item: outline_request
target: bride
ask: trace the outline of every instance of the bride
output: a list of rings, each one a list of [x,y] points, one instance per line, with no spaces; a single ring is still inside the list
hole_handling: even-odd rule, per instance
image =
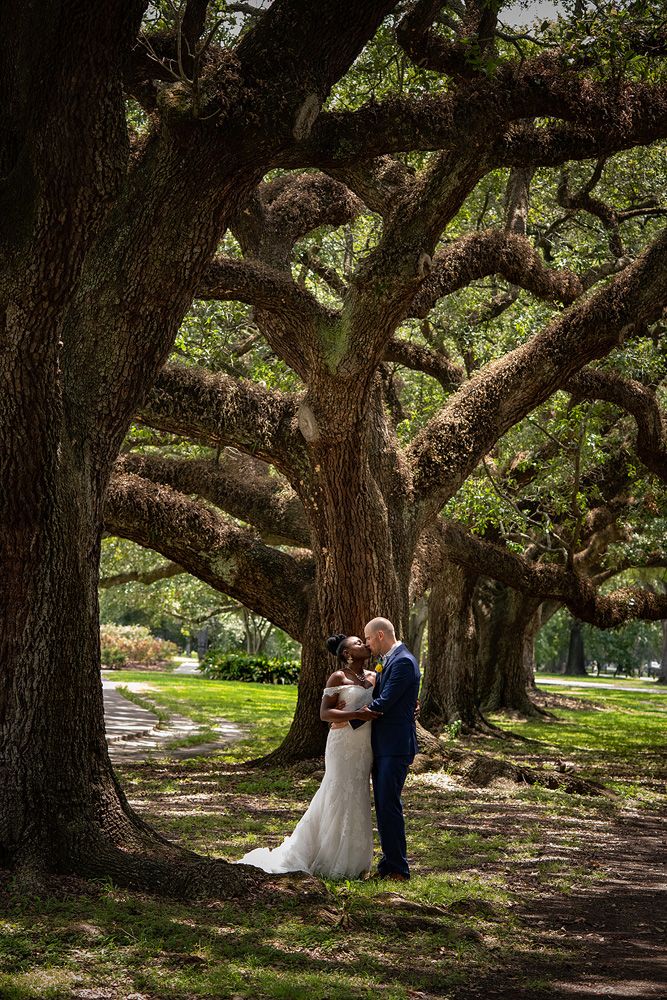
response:
[[[373,846],[369,784],[372,761],[370,724],[353,728],[347,723],[354,719],[369,721],[380,715],[365,708],[371,700],[376,674],[364,668],[371,653],[361,639],[355,636],[336,635],[327,639],[327,648],[338,660],[339,668],[330,676],[324,689],[320,712],[321,720],[332,723],[326,744],[324,777],[307,810],[291,834],[275,849],[255,848],[237,862],[249,864],[269,872],[305,871],[326,876],[356,878],[370,870]]]

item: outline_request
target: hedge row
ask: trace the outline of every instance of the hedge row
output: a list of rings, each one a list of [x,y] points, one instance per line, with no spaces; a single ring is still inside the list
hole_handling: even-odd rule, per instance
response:
[[[296,661],[239,653],[214,652],[207,654],[199,665],[199,669],[206,678],[261,683],[284,684],[296,684],[299,678],[300,662]]]
[[[128,626],[108,624],[100,627],[101,648],[101,663],[107,668],[119,668],[128,662],[139,663],[152,663],[166,661],[178,653],[178,649],[175,644],[152,635],[147,627],[136,625]]]

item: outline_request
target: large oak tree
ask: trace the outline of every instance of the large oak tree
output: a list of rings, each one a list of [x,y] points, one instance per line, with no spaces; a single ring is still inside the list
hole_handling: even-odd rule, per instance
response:
[[[616,345],[659,319],[666,303],[667,235],[658,233],[635,260],[584,276],[549,266],[515,223],[446,238],[447,229],[478,182],[494,168],[511,167],[519,194],[531,169],[614,153],[666,137],[667,90],[658,73],[607,74],[568,49],[530,45],[520,58],[501,46],[494,4],[471,2],[436,28],[441,2],[397,3],[278,0],[227,48],[218,47],[206,27],[206,2],[189,0],[173,27],[141,32],[142,2],[92,6],[53,0],[38,11],[11,2],[3,13],[1,171],[3,353],[0,362],[2,625],[0,636],[0,860],[26,872],[68,869],[181,892],[241,887],[255,875],[220,863],[204,863],[164,842],[131,811],[111,770],[104,740],[97,619],[97,578],[103,517],[117,531],[154,547],[240,600],[252,591],[255,608],[304,642],[304,682],[287,754],[316,749],[312,725],[322,673],[321,636],[380,610],[405,626],[417,552],[427,536],[438,546],[440,511],[499,438],[527,413]],[[532,338],[465,380],[407,447],[401,447],[387,402],[381,364],[407,351],[394,334],[409,317],[426,318],[437,302],[474,279],[494,274],[549,301],[567,303]],[[220,447],[228,442],[271,464],[290,484],[278,524],[272,514],[265,530],[297,547],[272,544],[188,497],[217,489],[216,479],[178,494],[137,470],[114,468],[125,435],[136,414],[151,425]],[[190,367],[163,366],[193,298],[250,302],[261,334],[304,384],[302,393],[282,393]],[[363,206],[382,220],[375,243],[331,302],[294,279],[290,258],[296,244],[316,226],[341,224]],[[388,14],[397,9],[396,40],[408,59],[447,84],[384,96],[357,107],[326,98]],[[517,556],[500,552],[490,560],[501,579],[508,573],[580,607],[582,617],[628,614],[628,595],[599,599],[570,569],[526,567]],[[664,41],[640,30],[632,45],[651,66],[662,55]],[[148,125],[134,134],[125,115],[128,95],[144,110]],[[476,541],[444,532],[464,563]],[[220,252],[226,231],[233,232],[241,253]],[[426,153],[416,168],[396,155],[407,151]],[[268,491],[276,487],[262,474],[245,487]]]
[[[322,638],[329,630],[360,629],[368,616],[382,609],[407,632],[411,603],[432,585],[431,657],[444,683],[457,689],[443,701],[472,725],[480,698],[477,681],[462,688],[451,666],[478,659],[479,637],[468,632],[469,614],[455,595],[464,568],[498,578],[505,587],[486,635],[486,659],[509,669],[487,681],[493,707],[528,708],[520,651],[542,600],[564,601],[585,618],[606,626],[632,615],[665,613],[655,594],[601,596],[579,562],[537,564],[478,540],[439,518],[442,509],[507,431],[561,387],[581,398],[612,398],[652,428],[652,436],[638,435],[640,457],[659,475],[663,434],[656,395],[643,386],[640,401],[624,379],[585,366],[645,332],[662,314],[665,302],[664,239],[655,223],[633,254],[623,243],[626,222],[658,220],[665,210],[650,197],[624,208],[609,206],[596,191],[609,155],[661,137],[664,128],[653,121],[665,98],[662,85],[592,72],[558,48],[518,60],[503,55],[488,8],[471,4],[450,38],[429,28],[438,4],[417,4],[384,46],[423,67],[402,96],[322,115],[297,153],[281,162],[285,169],[260,183],[229,227],[234,237],[210,264],[196,293],[201,302],[243,302],[252,308],[253,329],[294,374],[294,391],[275,391],[233,373],[174,363],[164,368],[138,414],[145,425],[215,450],[229,444],[255,458],[242,465],[227,452],[213,461],[132,453],[119,462],[106,505],[108,529],[155,549],[274,621],[303,643],[302,676],[294,725],[278,755],[285,758],[321,753],[325,733],[316,712],[326,667]],[[545,305],[536,335],[481,367],[465,351],[454,361],[428,332],[434,317],[442,327],[442,304],[469,286],[492,275],[499,291],[475,322],[508,309],[525,293]],[[396,429],[403,413],[391,372],[398,365],[426,373],[441,385],[446,401],[408,442]],[[578,214],[598,223],[609,244],[604,258],[588,268],[553,265],[554,234]],[[528,225],[531,180],[540,166],[552,167],[597,157],[578,186],[564,169],[552,195],[559,216],[536,244]],[[508,167],[504,217],[492,225],[465,226],[465,206],[498,167]],[[327,253],[320,234],[346,225],[353,243],[357,219],[366,217],[366,249],[349,268],[345,254]],[[640,135],[627,128],[643,101],[651,125]],[[478,48],[473,60],[456,49],[465,44]],[[436,79],[448,84],[435,94],[426,87]],[[470,586],[462,584],[464,605],[473,596]],[[386,154],[418,150],[413,159]]]
[[[105,742],[100,678],[97,581],[104,492],[131,419],[169,354],[178,327],[206,273],[223,233],[266,170],[305,144],[326,97],[394,4],[370,1],[353,7],[335,0],[319,3],[279,0],[229,50],[201,49],[206,4],[191,0],[177,32],[149,39],[140,33],[146,2],[98,4],[54,0],[38,7],[9,2],[2,9],[0,168],[2,351],[0,362],[0,548],[1,575],[0,682],[0,862],[28,872],[56,869],[111,875],[119,881],[197,891],[197,886],[242,885],[249,872],[199,863],[167,844],[131,811],[111,769]],[[133,93],[153,116],[148,133],[133,143],[126,116],[126,95]]]

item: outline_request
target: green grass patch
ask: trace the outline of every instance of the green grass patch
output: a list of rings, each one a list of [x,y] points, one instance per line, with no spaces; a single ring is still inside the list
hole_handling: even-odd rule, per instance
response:
[[[0,880],[0,995],[3,1000],[62,1000],[90,994],[121,998],[135,993],[156,1000],[195,1000],[200,997],[251,1000],[410,1000],[416,996],[460,997],[483,982],[541,993],[578,954],[576,940],[547,932],[521,911],[534,912],[541,896],[558,896],[559,907],[588,893],[599,907],[600,881],[609,879],[609,853],[617,836],[624,864],[631,847],[625,831],[613,824],[629,802],[633,810],[656,807],[667,701],[662,697],[618,690],[571,689],[583,709],[555,709],[556,721],[523,723],[498,717],[501,725],[531,739],[527,741],[483,740],[478,748],[539,766],[563,760],[614,785],[618,799],[595,799],[534,786],[462,787],[443,771],[410,775],[403,794],[413,878],[406,884],[329,880],[330,903],[323,905],[280,893],[261,899],[186,904],[147,897],[102,884],[39,899],[23,898]],[[139,697],[157,705],[165,717],[180,713],[210,730],[223,718],[247,727],[248,738],[208,758],[130,762],[118,769],[132,806],[162,833],[201,853],[233,860],[255,845],[276,846],[293,828],[317,788],[317,780],[294,769],[258,770],[241,764],[278,746],[291,721],[296,694],[295,688],[206,680],[197,676],[119,671],[111,676],[123,685],[143,684]]]
[[[248,738],[231,746],[225,755],[226,759],[243,760],[266,754],[279,745],[289,727],[294,711],[297,689],[293,686],[210,680],[195,676],[153,673],[149,674],[137,671],[114,671],[110,678],[122,686],[141,684],[145,691],[133,697],[149,698],[164,715],[181,714],[203,725],[214,726],[221,718],[233,721],[248,729]]]

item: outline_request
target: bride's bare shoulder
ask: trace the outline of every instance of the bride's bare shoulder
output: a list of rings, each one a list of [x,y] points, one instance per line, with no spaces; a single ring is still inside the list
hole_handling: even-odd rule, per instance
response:
[[[338,686],[342,685],[345,679],[345,676],[342,670],[338,670],[331,674],[326,683],[326,687],[329,688]]]

